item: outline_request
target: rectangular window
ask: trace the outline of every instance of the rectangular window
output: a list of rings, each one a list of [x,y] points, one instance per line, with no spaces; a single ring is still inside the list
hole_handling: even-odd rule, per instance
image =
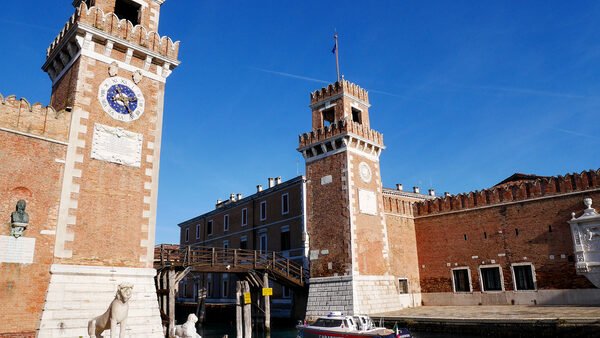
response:
[[[352,120],[357,123],[362,124],[362,113],[359,109],[352,107]]]
[[[290,194],[286,193],[281,196],[282,208],[282,214],[288,214],[289,212],[289,195]]]
[[[244,249],[244,250],[248,248],[247,241],[247,236],[244,236],[240,237],[240,243],[239,247],[240,249]]]
[[[500,271],[500,267],[481,267],[480,270],[482,289],[484,291],[502,291],[502,284]]]
[[[454,292],[471,292],[471,286],[469,270],[465,268],[458,268],[452,270],[453,276],[453,282]]]
[[[282,297],[285,298],[291,298],[291,291],[289,287],[283,286],[282,287]]]
[[[223,219],[223,224],[224,232],[227,232],[229,229],[229,216],[230,215],[226,214]]]
[[[213,231],[213,220],[208,220],[210,221],[207,221],[206,231],[208,236],[212,235]]]
[[[213,274],[209,273],[207,275],[207,297],[212,297],[213,291],[213,287],[212,289],[213,284],[212,275]]]
[[[262,253],[266,253],[267,251],[267,234],[265,233],[263,233],[259,235],[259,251]]]
[[[224,240],[223,243],[223,247],[224,249],[228,249],[229,247],[229,242],[228,240]]]
[[[523,265],[512,265],[513,271],[513,276],[514,280],[515,290],[521,291],[526,290],[535,290],[535,285],[533,273],[533,269],[531,264],[527,264]]]
[[[223,279],[222,282],[222,297],[224,298],[228,298],[229,296],[229,280],[227,279]]]
[[[247,208],[243,208],[242,210],[241,217],[241,226],[246,226],[247,224]]]
[[[397,281],[399,281],[399,293],[402,294],[407,294],[408,292],[408,279],[406,278],[401,278]]]
[[[196,226],[196,239],[199,239],[200,238],[201,226],[202,225],[198,224]]]
[[[267,209],[267,203],[266,201],[262,201],[260,204],[260,220],[266,220],[267,216],[266,217]]]
[[[185,230],[185,242],[188,242],[189,240],[189,227],[186,227]]]
[[[280,239],[281,247],[281,251],[287,251],[291,249],[291,240],[290,235],[289,226],[285,226],[287,227],[282,227],[281,232]]]

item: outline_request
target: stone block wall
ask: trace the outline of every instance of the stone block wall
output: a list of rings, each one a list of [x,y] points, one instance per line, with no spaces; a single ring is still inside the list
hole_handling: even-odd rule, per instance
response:
[[[307,320],[311,321],[320,316],[326,315],[330,312],[335,311],[339,311],[345,314],[354,314],[354,301],[352,280],[352,276],[340,276],[335,277],[311,278],[306,315]]]

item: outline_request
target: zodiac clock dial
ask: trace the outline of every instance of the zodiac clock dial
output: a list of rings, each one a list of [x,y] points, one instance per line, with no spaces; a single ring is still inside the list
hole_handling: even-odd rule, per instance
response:
[[[119,77],[111,77],[103,81],[99,88],[98,97],[103,109],[107,113],[113,118],[120,121],[129,122],[136,120],[143,114],[145,106],[145,100],[140,88],[135,85],[132,81]]]

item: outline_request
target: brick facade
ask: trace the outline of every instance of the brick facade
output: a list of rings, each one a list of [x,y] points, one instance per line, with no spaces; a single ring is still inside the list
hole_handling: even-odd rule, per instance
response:
[[[87,335],[87,320],[102,313],[113,298],[118,284],[122,282],[134,283],[134,296],[130,305],[130,334],[159,337],[162,333],[153,279],[155,272],[152,268],[164,92],[166,79],[177,64],[178,44],[156,33],[161,1],[153,0],[140,7],[136,25],[111,13],[122,0],[75,1],[75,12],[47,50],[47,59],[42,68],[49,75],[52,82],[51,106],[47,107],[11,96],[0,96],[0,157],[4,165],[0,168],[0,214],[6,216],[0,235],[7,237],[10,230],[10,215],[19,199],[26,199],[30,225],[23,237],[16,240],[35,241],[32,264],[0,262],[0,267],[4,273],[0,275],[0,302],[4,305],[0,313],[0,337],[27,336],[34,332],[39,337]],[[145,99],[145,113],[133,122],[123,122],[111,117],[103,109],[98,98],[101,83],[113,75],[136,82]],[[92,157],[95,131],[100,124],[139,135],[142,143],[139,165],[123,165]]]

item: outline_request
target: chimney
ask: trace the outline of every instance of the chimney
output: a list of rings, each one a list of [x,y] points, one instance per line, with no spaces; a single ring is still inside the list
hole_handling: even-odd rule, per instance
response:
[[[222,203],[222,200],[218,199],[217,198],[216,204],[217,206]]]
[[[396,184],[396,189],[399,191],[403,191],[403,185],[401,184]]]
[[[420,192],[420,188],[418,186],[414,186],[413,188],[413,192],[417,194],[421,193]]]
[[[444,197],[449,197],[452,195],[448,192],[444,192]]]
[[[430,189],[428,190],[429,196],[435,196],[435,191],[434,189]]]
[[[270,177],[268,179],[268,188],[272,188],[274,185],[275,179]]]
[[[238,202],[240,200],[241,200],[243,196],[241,195],[243,194],[238,193],[236,197]]]
[[[232,202],[236,201],[235,200],[235,194],[231,193],[233,194],[230,194],[230,198],[228,199]]]
[[[276,178],[276,183],[274,184],[278,185],[281,184],[282,181],[281,176],[279,176]]]
[[[257,193],[260,192],[264,191],[263,190],[263,189],[262,185],[258,185],[256,186],[257,190]]]

